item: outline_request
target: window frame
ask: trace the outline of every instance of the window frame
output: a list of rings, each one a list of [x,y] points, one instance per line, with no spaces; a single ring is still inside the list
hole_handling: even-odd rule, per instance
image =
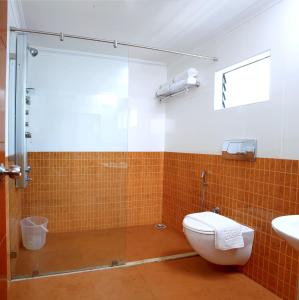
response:
[[[261,61],[265,59],[270,58],[270,64],[271,62],[271,54],[270,50],[268,50],[264,52],[247,59],[215,72],[214,91],[214,110],[221,110],[225,109],[232,108],[268,101],[270,100],[270,81],[269,83],[269,98],[261,101],[257,101],[244,104],[235,105],[233,106],[225,107],[225,95],[224,93],[226,90],[225,82],[226,84],[225,74],[239,69],[255,63]],[[271,71],[269,71],[269,81],[271,75]]]

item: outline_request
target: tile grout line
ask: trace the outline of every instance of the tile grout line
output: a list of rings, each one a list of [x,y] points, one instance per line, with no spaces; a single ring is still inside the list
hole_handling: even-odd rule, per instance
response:
[[[10,282],[16,282],[32,280],[54,277],[65,276],[69,275],[85,273],[90,272],[100,271],[116,269],[120,269],[137,266],[145,264],[160,262],[169,261],[197,256],[199,255],[195,252],[189,252],[185,253],[172,255],[153,258],[146,259],[135,261],[128,262],[122,265],[116,266],[111,266],[109,265],[91,268],[81,269],[76,271],[72,271],[57,273],[50,274],[44,275],[40,275],[35,277],[21,278],[11,279]]]

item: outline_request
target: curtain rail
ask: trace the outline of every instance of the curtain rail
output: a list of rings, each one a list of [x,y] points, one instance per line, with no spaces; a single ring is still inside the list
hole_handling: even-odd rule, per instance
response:
[[[61,41],[63,41],[65,37],[90,41],[99,42],[112,44],[115,48],[119,45],[137,48],[155,51],[174,54],[179,55],[187,56],[201,59],[213,61],[217,61],[216,57],[205,56],[203,55],[190,53],[159,48],[125,42],[123,42],[116,40],[101,39],[97,38],[82,36],[68,34],[61,32],[59,33],[55,32],[51,32],[36,30],[11,27],[10,30],[14,32],[20,32],[36,34],[59,37]]]

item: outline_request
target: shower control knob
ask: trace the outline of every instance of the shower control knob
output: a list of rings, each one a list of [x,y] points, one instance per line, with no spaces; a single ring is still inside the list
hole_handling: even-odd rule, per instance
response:
[[[26,104],[29,105],[31,104],[30,96],[26,96]]]
[[[28,176],[27,175],[26,180],[27,182],[32,181],[32,178]]]
[[[25,134],[25,138],[32,138],[32,134],[30,132],[26,132]]]
[[[28,127],[29,127],[29,122],[25,122],[25,126]]]
[[[27,115],[29,115],[29,110],[26,110],[25,113]]]

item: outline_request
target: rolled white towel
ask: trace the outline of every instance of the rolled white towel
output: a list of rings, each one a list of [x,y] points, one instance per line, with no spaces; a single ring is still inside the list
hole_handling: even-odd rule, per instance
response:
[[[170,85],[170,92],[173,93],[179,92],[184,90],[185,88],[186,90],[187,82],[186,80],[180,80],[175,82]]]
[[[186,80],[191,77],[197,77],[198,75],[198,71],[194,68],[190,68],[185,71],[177,75],[173,78],[173,81],[177,81]]]
[[[156,93],[156,95],[157,97],[162,96],[167,96],[171,94],[170,87],[170,83],[166,83],[162,85],[158,88],[158,89]]]
[[[192,86],[199,86],[198,74],[197,70],[193,68],[189,68],[188,70],[179,74],[169,81],[159,87],[156,93],[156,97],[167,97],[169,96],[185,90]]]

